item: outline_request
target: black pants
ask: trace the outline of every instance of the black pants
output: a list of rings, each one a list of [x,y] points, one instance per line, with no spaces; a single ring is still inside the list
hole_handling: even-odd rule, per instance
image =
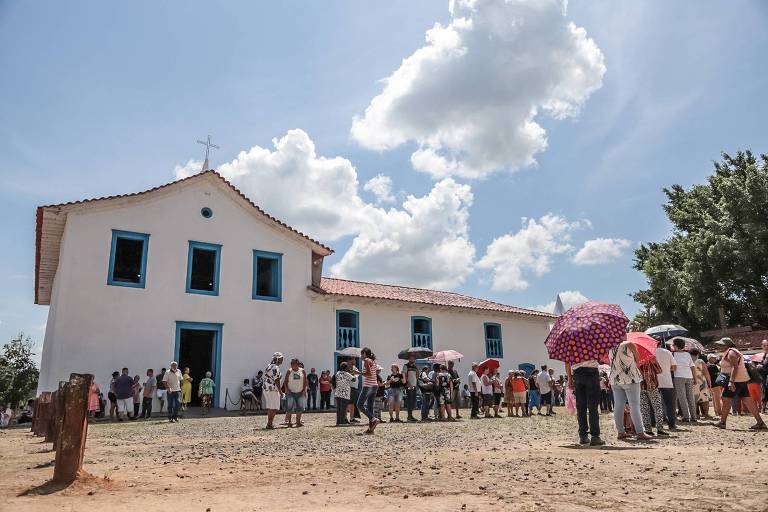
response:
[[[348,423],[346,416],[347,406],[349,405],[350,401],[346,399],[337,397],[335,398],[336,406],[336,424],[339,425]]]
[[[665,414],[669,428],[672,429],[676,428],[677,400],[676,392],[674,388],[659,388],[662,398]]]
[[[600,381],[599,370],[595,368],[581,367],[574,370],[573,375],[575,389],[574,391],[576,403],[579,437],[583,438],[590,434],[594,437],[600,437],[599,410],[601,399]]]
[[[357,405],[357,401],[359,396],[359,389],[352,387],[351,390],[351,402],[354,406],[353,419],[359,419],[361,418],[359,409]]]
[[[330,402],[330,398],[331,392],[329,391],[323,391],[321,392],[320,407],[322,410],[327,409],[331,407]]]
[[[141,418],[151,418],[152,408],[153,397],[144,397],[142,401],[142,409]]]
[[[137,418],[139,414],[141,404],[138,402],[134,402],[134,409],[133,418]]]
[[[406,388],[406,401],[407,415],[408,419],[414,419],[413,415],[413,411],[416,407],[417,397],[417,390],[414,386],[413,388]]]
[[[308,387],[308,398],[306,406],[307,409],[317,410],[317,387]]]
[[[477,392],[470,392],[471,410],[471,417],[477,417],[479,412],[479,407],[480,397]]]

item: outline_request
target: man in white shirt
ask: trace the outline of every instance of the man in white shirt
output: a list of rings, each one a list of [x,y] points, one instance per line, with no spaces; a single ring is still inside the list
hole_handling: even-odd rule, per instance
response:
[[[676,392],[674,386],[672,374],[676,369],[676,362],[671,352],[663,347],[663,341],[655,351],[657,361],[661,368],[661,373],[657,374],[658,388],[661,393],[668,425],[670,431],[677,430],[676,423],[677,405]]]
[[[542,365],[541,370],[537,378],[537,385],[539,389],[541,405],[548,407],[545,416],[551,416],[552,414],[553,403],[552,398],[552,383],[553,379],[548,371],[547,365]]]
[[[694,364],[692,357],[685,349],[685,340],[676,337],[673,341],[673,354],[677,368],[674,375],[674,386],[677,398],[677,402],[682,414],[684,422],[696,422],[698,418],[696,407],[696,399],[694,389],[694,380],[692,371]]]
[[[168,408],[168,414],[169,422],[178,422],[178,411],[180,406],[181,378],[181,373],[178,369],[178,365],[175,361],[170,364],[170,369],[164,374],[163,381],[166,385]]]
[[[471,370],[468,374],[468,382],[471,404],[471,412],[470,419],[479,419],[478,412],[479,414],[479,403],[481,392],[481,381],[476,371],[479,363],[473,362],[471,366]]]

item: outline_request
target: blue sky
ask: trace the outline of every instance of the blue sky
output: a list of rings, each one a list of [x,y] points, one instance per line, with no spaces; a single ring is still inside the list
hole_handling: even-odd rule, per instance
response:
[[[405,197],[427,198],[443,177],[414,169],[410,156],[425,142],[414,134],[384,150],[350,133],[354,117],[359,119],[403,60],[425,45],[425,32],[438,22],[444,27],[452,22],[446,1],[390,2],[225,2],[135,2],[118,4],[97,2],[0,2],[0,198],[5,207],[0,233],[0,339],[5,341],[22,329],[41,343],[48,307],[33,305],[34,259],[34,217],[36,205],[142,190],[174,179],[174,167],[202,158],[202,147],[194,142],[210,133],[221,149],[213,153],[212,164],[237,168],[237,154],[256,146],[274,151],[271,140],[299,128],[313,141],[317,157],[340,157],[353,165],[359,184],[358,209],[379,209],[369,218],[399,217]],[[546,132],[546,149],[535,153],[536,164],[496,170],[482,177],[451,176],[450,198],[471,188],[472,201],[449,213],[444,227],[458,224],[465,260],[460,270],[440,261],[456,273],[448,288],[516,305],[535,306],[549,303],[559,291],[573,290],[591,298],[620,303],[631,317],[638,307],[627,295],[645,283],[631,267],[631,250],[638,242],[663,239],[670,229],[661,209],[663,186],[702,182],[722,150],[768,152],[767,91],[768,7],[764,2],[592,2],[571,0],[564,20],[584,29],[601,53],[606,71],[577,104],[579,113],[560,119],[540,113],[534,119]],[[560,249],[545,254],[549,268],[534,270],[535,264],[521,269],[527,288],[496,287],[492,270],[505,267],[504,254],[484,267],[478,266],[494,240],[520,232],[522,217],[539,220],[550,213],[568,225],[553,235]],[[576,265],[572,259],[586,241],[602,237],[632,242],[604,264]],[[358,247],[337,269],[346,277],[368,276],[387,261],[362,257]],[[357,238],[361,247],[373,234],[335,232],[325,238],[337,251],[325,269],[339,263]],[[380,205],[362,185],[380,173],[390,178],[395,202]],[[416,108],[373,128],[393,133],[432,119]],[[508,55],[542,56],[542,40],[521,37]],[[452,83],[423,83],[418,84],[434,97],[463,98]],[[469,52],[483,70],[477,88],[495,82],[490,57]],[[525,97],[527,84],[504,82],[509,62],[498,68],[502,88]],[[291,210],[278,211],[267,209],[302,227],[303,218]],[[460,141],[456,155],[469,158],[479,149]],[[407,266],[432,265],[428,251]],[[254,171],[241,188],[257,187],[259,175]],[[409,284],[425,284],[416,278],[403,276]],[[414,218],[408,226],[428,226]]]

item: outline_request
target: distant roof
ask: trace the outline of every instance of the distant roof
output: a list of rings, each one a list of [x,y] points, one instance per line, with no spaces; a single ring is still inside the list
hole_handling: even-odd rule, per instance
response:
[[[354,281],[342,279],[322,277],[319,289],[318,287],[311,288],[318,293],[354,297],[389,300],[479,310],[526,315],[548,318],[556,318],[556,315],[539,311],[502,304],[457,293],[410,287]]]
[[[61,239],[66,221],[66,212],[84,208],[96,203],[104,203],[129,198],[136,198],[147,195],[176,186],[185,182],[207,179],[215,179],[224,184],[251,206],[268,221],[302,238],[312,246],[314,250],[325,256],[332,254],[333,250],[265,212],[226,179],[214,170],[208,170],[197,174],[143,191],[126,194],[79,200],[70,202],[41,206],[37,207],[36,218],[35,286],[35,304],[49,304],[53,280],[57,269]]]

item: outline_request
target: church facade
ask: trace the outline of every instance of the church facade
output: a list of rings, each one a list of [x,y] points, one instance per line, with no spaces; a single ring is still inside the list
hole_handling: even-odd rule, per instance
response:
[[[38,207],[36,224],[35,303],[50,306],[42,356],[39,390],[52,390],[72,372],[93,373],[101,389],[106,391],[112,371],[125,367],[144,378],[147,367],[158,371],[174,360],[191,369],[194,390],[205,371],[212,371],[217,387],[215,406],[224,407],[225,391],[237,398],[242,381],[264,368],[275,350],[300,359],[307,368],[335,369],[338,351],[349,346],[370,346],[387,372],[400,350],[412,346],[427,346],[436,351],[454,348],[466,356],[456,365],[465,375],[471,362],[493,357],[500,360],[504,370],[548,363],[544,342],[554,315],[447,292],[322,277],[324,258],[332,254],[332,249],[268,215],[215,171],[207,171],[145,192]]]

